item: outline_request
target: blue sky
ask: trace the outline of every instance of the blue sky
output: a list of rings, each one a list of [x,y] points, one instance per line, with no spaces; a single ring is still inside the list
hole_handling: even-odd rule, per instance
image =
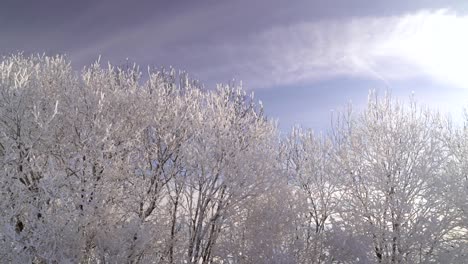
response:
[[[130,1],[114,0],[94,1],[88,0],[74,1],[45,0],[41,1],[3,0],[0,4],[0,53],[4,55],[20,51],[27,53],[67,54],[76,68],[91,63],[100,55],[104,61],[120,64],[128,59],[142,66],[171,66],[185,71],[208,86],[241,79],[245,88],[255,92],[257,98],[262,100],[270,117],[279,120],[281,130],[286,131],[295,123],[318,130],[328,129],[331,110],[338,110],[351,101],[359,109],[365,103],[369,89],[385,90],[389,88],[396,97],[406,98],[414,91],[419,102],[452,113],[455,119],[459,119],[468,97],[468,47],[468,1],[416,0],[412,1],[332,0],[326,1],[304,0],[287,1],[273,0],[255,0],[221,1],[210,0],[188,1]]]

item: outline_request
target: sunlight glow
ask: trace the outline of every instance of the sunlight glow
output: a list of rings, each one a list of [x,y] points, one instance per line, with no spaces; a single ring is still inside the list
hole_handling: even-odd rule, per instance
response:
[[[468,67],[468,16],[459,16],[444,10],[436,12],[423,12],[413,15],[408,15],[401,18],[399,22],[395,25],[393,32],[379,48],[381,54],[384,53],[396,56],[418,67],[423,73],[431,76],[439,81],[447,82],[456,86],[461,87],[468,88],[468,74],[465,72]]]

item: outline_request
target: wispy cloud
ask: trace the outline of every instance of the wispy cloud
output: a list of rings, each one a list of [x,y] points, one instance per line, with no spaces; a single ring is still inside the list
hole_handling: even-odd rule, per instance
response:
[[[198,9],[180,15],[163,23],[151,20],[133,29],[129,28],[76,52],[74,57],[80,60],[102,52],[109,57],[119,57],[114,54],[132,54],[124,56],[143,64],[147,63],[157,65],[169,63],[189,71],[204,81],[213,82],[224,82],[233,78],[244,81],[248,87],[256,88],[305,83],[343,76],[361,78],[379,79],[386,85],[391,86],[392,81],[416,78],[426,78],[452,86],[468,88],[468,75],[464,72],[468,67],[468,15],[462,15],[446,10],[424,11],[391,16],[359,16],[352,18],[348,17],[302,22],[292,21],[286,25],[274,25],[269,28],[255,28],[238,37],[229,37],[229,31],[220,31],[218,25],[209,18],[221,12],[217,9]]]
[[[425,11],[401,16],[385,17],[370,17],[296,24],[285,27],[276,27],[257,35],[252,35],[246,40],[209,48],[218,55],[229,54],[229,62],[226,67],[221,66],[206,70],[214,73],[228,69],[256,86],[284,85],[301,82],[305,82],[342,76],[348,76],[364,78],[377,78],[387,83],[396,80],[419,77],[424,77],[459,87],[468,88],[468,74],[464,73],[468,66],[468,36],[465,32],[468,28],[468,16],[460,16],[445,10],[438,11]]]

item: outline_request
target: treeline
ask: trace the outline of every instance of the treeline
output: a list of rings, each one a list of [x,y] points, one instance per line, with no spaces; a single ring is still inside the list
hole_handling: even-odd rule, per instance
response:
[[[183,74],[170,70],[155,70],[143,78],[137,66],[102,66],[97,62],[78,73],[72,70],[68,59],[61,57],[11,55],[2,59],[0,73],[0,263],[466,263],[468,248],[468,130],[454,125],[440,113],[419,106],[411,99],[409,104],[401,104],[388,95],[380,97],[370,92],[367,108],[362,112],[345,111],[334,117],[329,133],[317,135],[307,130],[293,128],[289,136],[280,137],[275,124],[264,115],[262,105],[237,86],[220,86],[214,90],[206,90]]]

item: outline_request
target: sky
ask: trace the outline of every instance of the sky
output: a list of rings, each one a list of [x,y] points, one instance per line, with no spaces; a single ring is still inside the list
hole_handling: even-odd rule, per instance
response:
[[[468,23],[468,1],[436,0],[396,0],[392,1],[372,0],[236,0],[203,0],[193,1],[171,0],[146,0],[134,1],[112,0],[43,0],[39,1],[1,0],[0,5],[0,56],[20,52],[26,53],[67,54],[76,70],[98,59],[119,65],[128,61],[136,63],[142,67],[171,67],[188,72],[192,78],[200,80],[207,87],[213,87],[218,83],[241,82],[244,88],[255,93],[257,99],[262,101],[270,118],[278,120],[280,129],[285,132],[296,124],[319,131],[329,129],[331,112],[339,111],[351,102],[357,110],[364,107],[370,88],[382,94],[388,89],[394,96],[405,100],[414,93],[420,103],[449,113],[455,121],[460,119],[464,107],[468,106]]]

